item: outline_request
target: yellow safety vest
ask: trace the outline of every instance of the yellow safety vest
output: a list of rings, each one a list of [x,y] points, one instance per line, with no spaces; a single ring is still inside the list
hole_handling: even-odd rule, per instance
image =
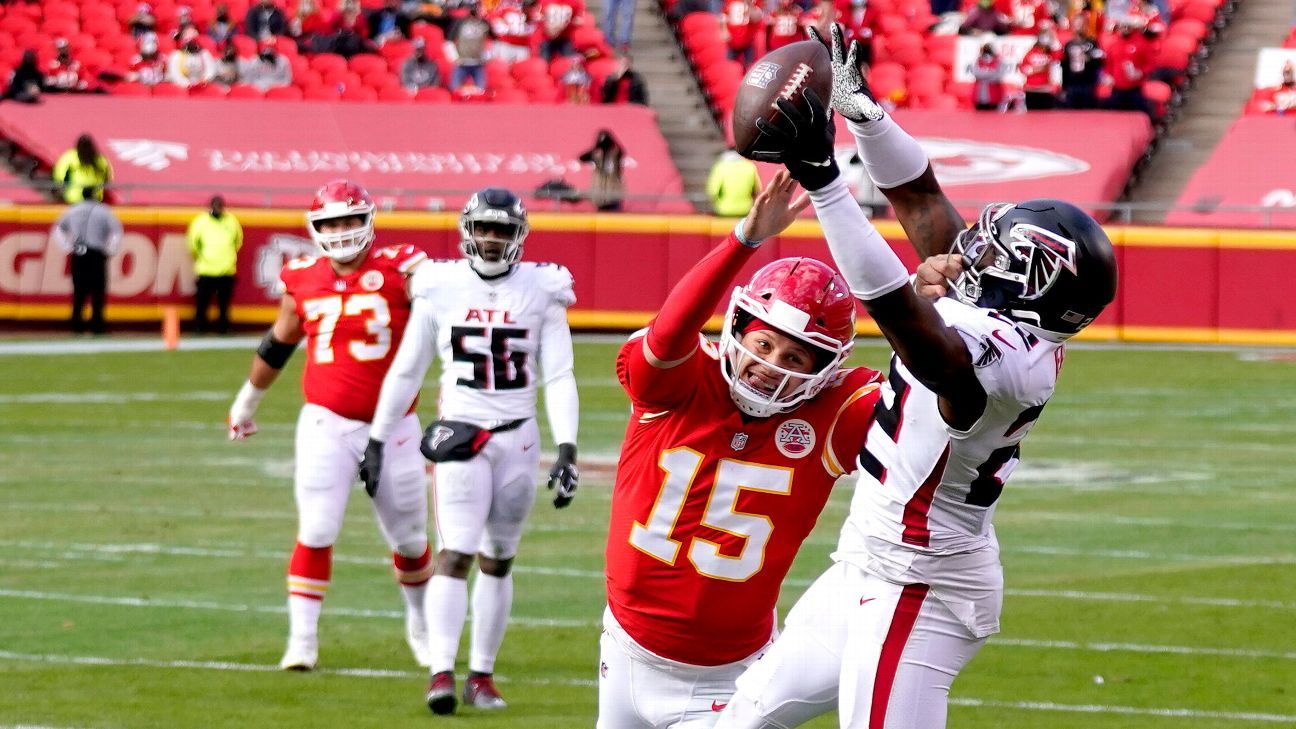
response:
[[[707,183],[707,191],[717,215],[729,217],[740,217],[747,214],[753,205],[754,197],[759,188],[759,178],[756,166],[752,161],[727,153],[719,159],[712,168]]]
[[[208,212],[198,215],[189,225],[187,231],[188,244],[194,260],[194,271],[196,276],[232,276],[236,273],[237,253],[243,242],[243,233],[240,222],[227,210],[220,218],[215,218]]]
[[[52,172],[52,180],[63,187],[63,198],[69,205],[83,201],[82,188],[93,186],[98,188],[96,199],[103,201],[103,187],[112,179],[113,173],[111,165],[103,155],[98,156],[93,165],[82,165],[74,148],[67,151],[57,160]]]

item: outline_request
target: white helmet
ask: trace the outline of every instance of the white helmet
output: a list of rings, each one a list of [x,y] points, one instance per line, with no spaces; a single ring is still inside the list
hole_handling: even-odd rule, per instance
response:
[[[341,263],[352,261],[367,250],[374,241],[374,217],[376,206],[364,187],[345,179],[336,179],[325,184],[316,194],[310,210],[306,214],[308,231],[325,256]],[[332,219],[353,216],[362,217],[362,222],[358,227],[336,232],[321,232],[318,227],[319,223]]]

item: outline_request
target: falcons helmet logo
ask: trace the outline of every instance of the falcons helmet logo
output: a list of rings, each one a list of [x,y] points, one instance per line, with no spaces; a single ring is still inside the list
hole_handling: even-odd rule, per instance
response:
[[[1057,279],[1061,270],[1065,269],[1074,275],[1077,271],[1077,252],[1075,242],[1032,224],[1017,224],[1010,232],[1010,243],[1018,259],[1026,262],[1024,289],[1020,295],[1022,300],[1034,300],[1047,292]]]

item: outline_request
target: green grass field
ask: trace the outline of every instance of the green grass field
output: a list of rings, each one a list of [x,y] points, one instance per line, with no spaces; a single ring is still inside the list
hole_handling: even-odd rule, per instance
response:
[[[588,468],[576,503],[563,513],[551,508],[542,490],[517,562],[515,616],[497,668],[511,709],[499,715],[465,711],[450,719],[433,717],[421,702],[425,679],[404,646],[401,600],[364,494],[354,491],[321,626],[321,670],[309,675],[274,671],[286,634],[283,573],[296,528],[290,478],[300,353],[261,408],[261,433],[244,444],[225,441],[224,413],[246,370],[252,349],[70,354],[15,354],[0,348],[0,726],[85,727],[379,727],[448,725],[470,727],[587,727],[593,725],[603,542],[610,495],[609,470]],[[1077,348],[1069,354],[1059,393],[1026,443],[1024,465],[1005,490],[997,520],[1008,585],[1003,627],[953,686],[951,728],[1236,727],[1296,724],[1296,357],[1249,352]],[[627,410],[612,373],[613,343],[581,342],[577,353],[582,402],[582,453],[587,463],[614,458]],[[849,500],[849,479],[833,499],[784,588],[784,609],[824,567]],[[885,350],[871,343],[856,358],[880,366]],[[424,420],[436,398],[424,391]]]

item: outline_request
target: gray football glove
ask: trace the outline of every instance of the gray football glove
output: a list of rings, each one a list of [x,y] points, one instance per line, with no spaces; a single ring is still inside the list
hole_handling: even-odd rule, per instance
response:
[[[833,81],[830,106],[847,119],[859,123],[882,120],[886,112],[877,104],[867,83],[860,72],[858,61],[858,41],[851,41],[849,52],[845,52],[840,24],[834,23],[831,28],[831,60]],[[825,42],[812,26],[808,31],[813,40]]]

